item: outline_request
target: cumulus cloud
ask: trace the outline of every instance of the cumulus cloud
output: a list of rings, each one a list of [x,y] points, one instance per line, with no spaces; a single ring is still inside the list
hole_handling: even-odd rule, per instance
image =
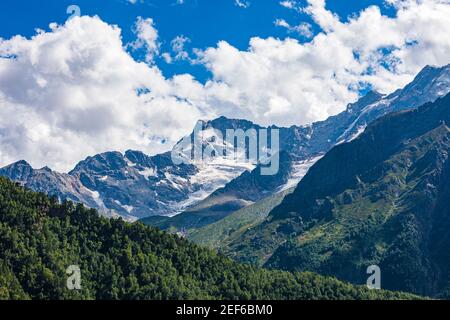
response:
[[[173,61],[186,60],[193,62],[193,61],[190,57],[188,52],[185,49],[185,45],[191,41],[190,39],[182,35],[179,35],[172,40],[170,44],[171,44],[172,51],[174,55],[174,56],[167,52],[163,53],[162,56],[165,59],[166,63],[172,63]]]
[[[379,91],[388,93],[406,84],[426,64],[443,65],[449,62],[450,43],[449,4],[438,0],[407,1],[401,4],[392,2],[398,10],[395,17],[384,17],[377,6],[371,6],[344,22],[326,8],[324,0],[308,0],[308,5],[300,10],[309,14],[322,31],[305,43],[289,38],[283,40],[270,37],[265,39],[257,37],[250,39],[248,50],[240,50],[225,41],[220,41],[217,46],[198,51],[194,62],[203,64],[212,74],[211,79],[202,85],[187,73],[166,79],[152,58],[159,54],[158,33],[152,19],[139,18],[136,25],[137,42],[133,45],[145,51],[146,61],[141,63],[131,57],[121,39],[121,30],[94,17],[77,17],[62,25],[53,24],[49,32],[39,31],[30,39],[17,36],[0,42],[0,166],[25,158],[35,167],[47,165],[58,170],[67,171],[77,162],[87,156],[109,150],[137,149],[152,154],[170,149],[173,143],[191,130],[198,119],[222,115],[249,119],[262,124],[297,125],[310,123],[340,112],[348,102],[356,100],[362,87],[370,86]],[[171,43],[182,57],[186,40]]]
[[[152,62],[155,55],[159,53],[160,44],[158,42],[158,32],[155,27],[153,19],[150,18],[144,19],[142,17],[138,17],[134,29],[135,33],[137,36],[137,40],[130,45],[136,50],[139,49],[145,49],[146,53],[146,58],[144,59],[148,62]]]
[[[166,80],[157,67],[137,62],[125,51],[121,38],[121,30],[103,22],[98,18],[82,17],[70,20],[63,26],[52,25],[52,32],[42,32],[29,39],[18,36],[0,42],[0,142],[0,163],[4,165],[19,159],[29,160],[35,166],[51,165],[55,169],[67,171],[80,159],[103,151],[114,150],[138,149],[151,154],[169,149],[173,143],[192,128],[198,118],[203,116],[205,112],[201,110],[201,101],[193,101],[202,87],[188,75],[181,75]],[[161,144],[162,140],[167,140],[167,144]]]
[[[246,117],[263,124],[277,123],[283,125],[304,124],[324,118],[342,111],[346,104],[357,99],[360,89],[371,87],[384,93],[388,93],[408,83],[421,68],[428,64],[443,65],[449,63],[450,41],[450,25],[447,20],[450,15],[450,5],[441,1],[411,1],[398,7],[397,16],[392,18],[382,15],[379,8],[375,6],[370,6],[344,23],[337,15],[326,9],[324,0],[308,0],[308,5],[301,10],[309,14],[322,31],[309,42],[301,43],[296,40],[288,38],[284,40],[273,38],[262,39],[258,37],[251,38],[248,50],[241,51],[224,41],[219,42],[217,47],[205,49],[201,54],[201,59],[214,76],[206,85],[209,95],[226,115]]]
[[[282,19],[276,19],[274,23],[276,26],[284,28],[290,33],[297,33],[297,34],[302,36],[308,38],[312,37],[313,33],[312,34],[311,26],[309,23],[303,22],[297,25],[293,26],[289,24],[286,20]]]
[[[298,1],[294,0],[283,0],[285,1],[280,1],[279,4],[284,7],[288,9],[293,10],[300,12],[302,11],[301,5],[300,5]]]

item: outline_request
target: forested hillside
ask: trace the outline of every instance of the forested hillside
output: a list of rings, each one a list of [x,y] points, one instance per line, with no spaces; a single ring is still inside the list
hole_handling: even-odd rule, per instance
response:
[[[337,277],[342,280],[359,283],[365,280],[367,266],[375,264],[381,268],[383,288],[443,298],[450,298],[450,210],[450,127],[450,95],[414,110],[390,114],[369,125],[363,134],[350,143],[338,145],[312,167],[293,193],[285,197],[282,203],[271,212],[265,221],[248,231],[229,245],[227,253],[242,262],[250,262],[270,268],[292,271],[309,271]]]
[[[290,273],[282,271],[268,271],[236,263],[213,252],[189,243],[185,240],[139,223],[130,224],[118,219],[108,219],[99,216],[97,212],[69,202],[61,204],[45,195],[27,190],[4,178],[0,178],[0,299],[390,299],[397,298],[415,298],[411,295],[384,291],[375,291],[308,273]],[[71,265],[77,265],[81,268],[82,290],[67,290],[66,285],[66,268]]]

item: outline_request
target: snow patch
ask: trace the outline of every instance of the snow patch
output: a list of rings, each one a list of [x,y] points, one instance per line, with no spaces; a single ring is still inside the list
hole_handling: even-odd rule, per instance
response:
[[[285,185],[281,186],[279,190],[280,192],[296,186],[302,179],[313,165],[325,155],[323,153],[322,155],[316,156],[316,157],[294,163],[291,175],[288,181]]]
[[[134,209],[134,207],[129,205],[122,205],[120,201],[116,200],[114,200],[115,203],[121,207],[130,214]],[[133,216],[128,216],[131,217]]]
[[[100,196],[99,192],[91,190],[86,187],[83,188],[90,193],[91,196],[94,201],[98,207],[98,208],[103,209],[107,209],[103,201]]]
[[[364,132],[367,126],[366,124],[364,125],[358,126],[357,130],[358,131],[354,133],[348,140],[348,141],[352,141],[358,137],[358,136]]]
[[[147,180],[149,180],[150,177],[157,177],[157,170],[154,168],[145,168],[144,170],[138,171],[138,174],[142,176]]]
[[[170,204],[176,212],[172,215],[177,215],[199,201],[203,200],[216,190],[225,186],[229,182],[237,177],[244,172],[253,170],[256,166],[254,164],[245,162],[239,163],[234,160],[216,157],[209,163],[205,163],[197,164],[198,173],[188,179],[191,185],[197,184],[201,186],[199,190],[189,194],[187,199],[179,203],[172,203]]]
[[[128,167],[132,167],[136,166],[136,164],[132,162],[127,158],[125,158],[125,161]]]

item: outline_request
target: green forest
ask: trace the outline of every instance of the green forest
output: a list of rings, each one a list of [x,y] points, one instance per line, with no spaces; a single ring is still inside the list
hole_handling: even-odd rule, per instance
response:
[[[0,178],[0,299],[206,299],[414,299],[418,297],[409,294],[379,290],[370,290],[363,286],[355,286],[337,280],[310,273],[293,273],[282,271],[261,269],[248,265],[237,263],[211,250],[190,243],[186,240],[140,223],[131,224],[118,219],[110,219],[100,216],[96,211],[71,202],[60,203],[58,199],[28,190],[4,178]],[[81,290],[68,290],[66,269],[72,265],[78,265],[81,271]]]

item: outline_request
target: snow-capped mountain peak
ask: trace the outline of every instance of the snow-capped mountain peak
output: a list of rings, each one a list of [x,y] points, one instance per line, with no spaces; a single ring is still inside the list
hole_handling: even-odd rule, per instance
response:
[[[193,141],[195,130],[175,145],[172,152],[150,156],[139,151],[107,152],[90,157],[78,163],[73,170],[66,174],[55,172],[48,168],[34,169],[23,160],[0,169],[0,174],[20,183],[34,190],[57,196],[60,200],[69,199],[97,209],[109,216],[120,216],[130,220],[155,215],[174,215],[198,203],[220,188],[249,185],[244,179],[254,179],[254,174],[242,175],[246,171],[256,170],[258,162],[246,157],[248,150],[247,145],[235,146],[221,138],[226,137],[227,130],[253,130],[275,129],[279,130],[280,150],[288,153],[290,173],[287,177],[284,173],[282,179],[263,179],[258,182],[277,181],[283,185],[271,185],[271,191],[263,187],[265,193],[276,192],[295,185],[301,180],[310,166],[335,145],[357,138],[367,125],[387,113],[417,107],[427,102],[431,102],[450,92],[450,65],[442,67],[425,67],[410,84],[387,96],[371,91],[356,102],[348,105],[345,111],[324,121],[317,122],[306,126],[292,126],[288,128],[273,126],[265,128],[246,120],[232,119],[222,117],[212,120],[200,120],[196,127],[203,129],[199,148],[215,157],[197,158],[192,159],[192,147],[185,142]],[[184,160],[177,164],[173,161],[173,152],[186,155]],[[235,151],[242,156],[231,159],[224,156]],[[239,177],[239,183],[229,183]]]

